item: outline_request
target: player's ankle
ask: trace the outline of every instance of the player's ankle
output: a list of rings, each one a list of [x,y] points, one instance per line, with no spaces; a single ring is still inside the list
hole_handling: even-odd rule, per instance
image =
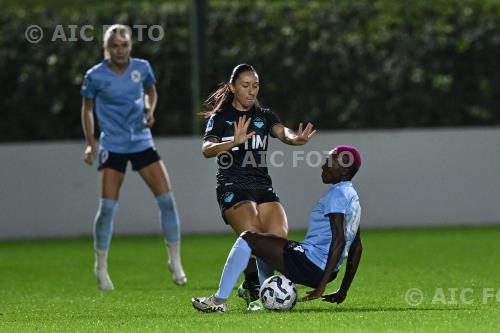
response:
[[[107,263],[108,251],[104,250],[100,250],[96,249],[95,252],[95,268],[98,270],[107,270]]]
[[[213,296],[213,300],[215,305],[221,305],[226,303],[227,301],[227,299],[218,298],[215,296]]]

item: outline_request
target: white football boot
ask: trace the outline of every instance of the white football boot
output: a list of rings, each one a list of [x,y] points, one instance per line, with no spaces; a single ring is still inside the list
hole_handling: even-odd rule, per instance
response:
[[[96,250],[95,253],[95,257],[94,274],[96,278],[99,289],[104,290],[115,290],[112,282],[107,271],[107,261],[108,251]]]
[[[187,278],[185,274],[181,265],[175,265],[171,262],[168,263],[168,268],[172,276],[174,283],[180,286],[185,285],[187,282]]]
[[[215,303],[215,298],[214,295],[207,297],[192,298],[192,304],[195,309],[199,311],[210,313],[217,312],[224,312],[228,309],[227,308],[226,302],[225,302],[218,304]]]
[[[180,286],[187,284],[187,278],[185,274],[181,263],[180,252],[180,242],[173,243],[167,244],[168,264],[168,268],[172,276],[174,283]]]
[[[106,268],[98,267],[97,268],[97,264],[94,269],[94,271],[98,286],[99,289],[107,291],[111,290],[115,290]]]

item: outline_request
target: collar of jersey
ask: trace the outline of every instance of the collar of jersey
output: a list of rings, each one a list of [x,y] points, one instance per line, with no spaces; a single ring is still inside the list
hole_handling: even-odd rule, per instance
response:
[[[130,69],[132,65],[133,59],[132,57],[129,57],[129,62],[127,68],[123,73],[119,74],[115,72],[108,66],[109,62],[109,59],[104,59],[103,61],[103,65],[106,69],[109,72],[116,76],[120,77],[127,73]]]
[[[229,110],[231,110],[233,112],[240,114],[245,114],[249,112],[254,111],[256,107],[255,106],[254,104],[250,109],[246,111],[242,111],[238,110],[231,104],[229,106]]]
[[[350,181],[343,181],[333,184],[332,185],[331,189],[333,189],[339,187],[348,186],[352,186],[352,182]]]

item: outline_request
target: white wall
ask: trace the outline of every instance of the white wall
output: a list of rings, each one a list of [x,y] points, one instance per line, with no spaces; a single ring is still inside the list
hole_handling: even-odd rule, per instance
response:
[[[305,147],[288,147],[272,138],[269,153],[281,149],[285,157],[275,156],[277,162],[284,162],[284,167],[270,166],[270,173],[288,216],[290,229],[306,228],[308,212],[327,188],[320,180],[320,167],[310,167],[303,161],[297,161],[297,166],[293,167],[293,151],[304,149],[304,153],[296,156],[311,156],[311,162],[316,162],[314,151],[326,151],[338,144],[356,145],[364,156],[364,165],[354,180],[360,196],[363,210],[362,225],[368,227],[474,224],[500,224],[500,127],[472,129],[401,130],[321,132]],[[6,144],[0,146],[0,239],[33,238],[87,235],[91,233],[99,192],[98,174],[94,167],[87,167],[81,160],[84,147],[83,140],[76,142]],[[189,137],[157,138],[156,145],[170,173],[182,221],[183,233],[229,231],[221,219],[215,196],[215,179],[216,167],[214,159],[206,160],[200,155],[201,139]],[[158,213],[155,200],[138,175],[129,169],[122,190],[115,226],[115,233],[159,233]]]

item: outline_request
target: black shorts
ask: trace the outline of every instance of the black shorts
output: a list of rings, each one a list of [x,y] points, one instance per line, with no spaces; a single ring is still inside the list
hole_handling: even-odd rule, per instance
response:
[[[132,169],[135,171],[141,170],[143,168],[161,159],[155,148],[152,147],[140,152],[132,153],[118,153],[110,152],[106,150],[102,149],[99,152],[99,161],[98,170],[101,170],[105,168],[110,168],[118,171],[122,173],[125,173],[127,166],[128,161],[130,161],[132,165]]]
[[[224,215],[226,210],[230,208],[239,202],[246,201],[251,201],[256,203],[257,205],[268,202],[280,202],[279,198],[275,192],[274,192],[272,186],[267,189],[257,190],[223,190],[217,189],[217,199],[221,212],[224,222],[228,225],[228,221],[226,220]]]
[[[285,276],[295,283],[308,286],[312,288],[316,288],[320,284],[324,271],[317,266],[311,261],[307,257],[300,243],[293,241],[288,241],[284,247],[284,252],[283,256],[285,265]],[[337,272],[333,272],[329,281],[335,280]]]

